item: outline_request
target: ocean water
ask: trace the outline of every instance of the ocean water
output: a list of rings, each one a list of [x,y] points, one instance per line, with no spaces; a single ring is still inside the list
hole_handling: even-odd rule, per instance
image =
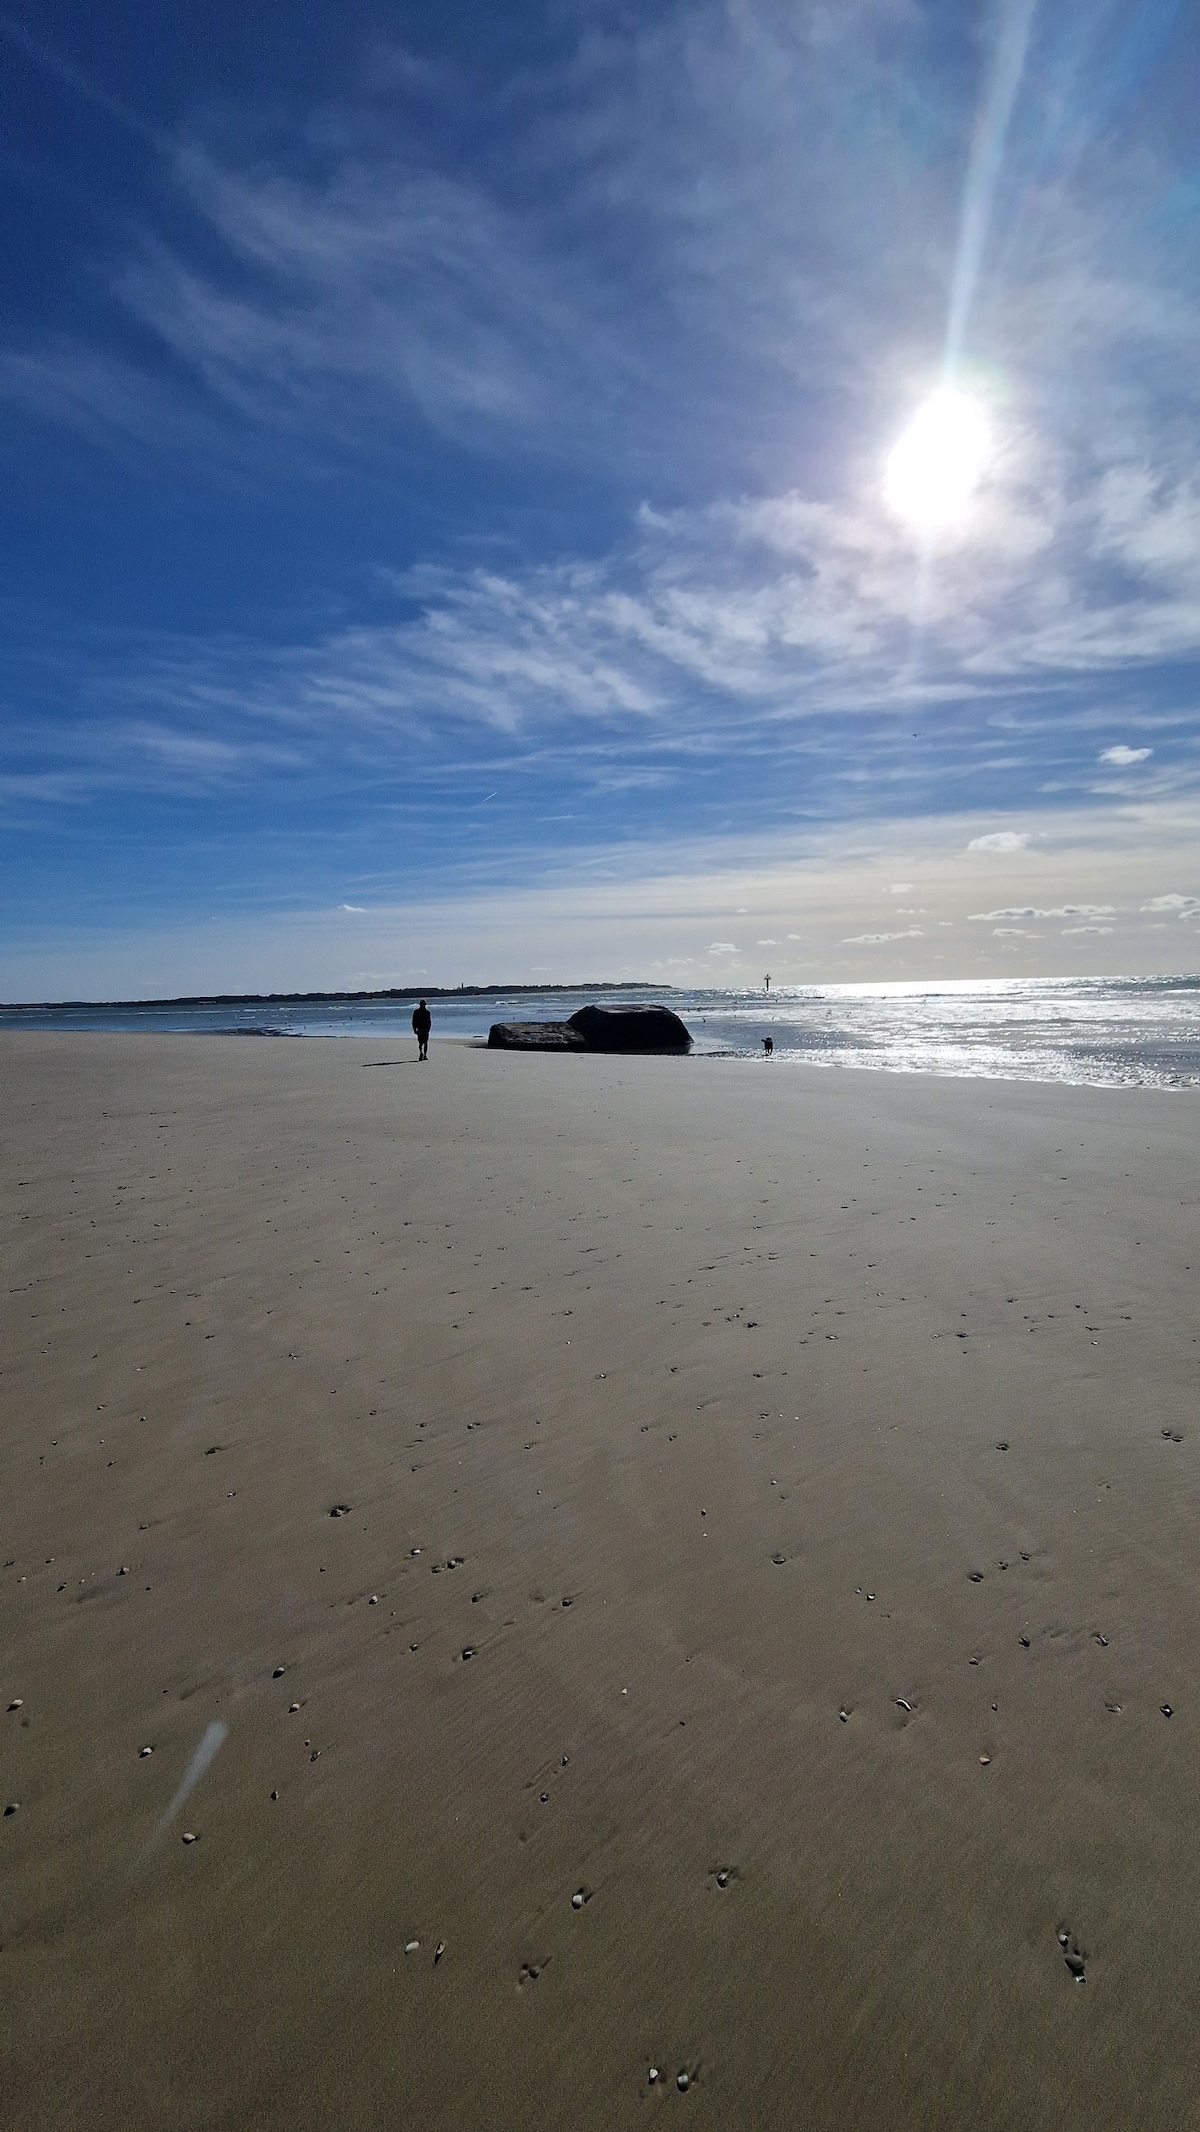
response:
[[[1110,1086],[1200,1087],[1200,977],[1040,980],[1032,979],[791,987],[772,992],[664,990],[623,995],[636,999],[660,998],[682,1016],[695,1038],[694,1059],[735,1056],[764,1060],[763,1039],[772,1037],[775,1067],[789,1064]],[[412,999],[345,1001],[321,999],[13,1008],[0,1008],[0,1027],[326,1038],[354,1036],[411,1041]],[[596,993],[531,994],[517,990],[481,999],[466,995],[430,1000],[435,1039],[480,1040],[495,1019],[564,1019]]]

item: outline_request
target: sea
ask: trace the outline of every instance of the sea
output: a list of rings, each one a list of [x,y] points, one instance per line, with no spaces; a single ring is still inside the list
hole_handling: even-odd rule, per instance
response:
[[[1122,1087],[1182,1088],[1200,1086],[1200,976],[843,984],[759,990],[609,989],[549,993],[544,990],[430,996],[434,1039],[483,1042],[494,1020],[562,1020],[591,999],[660,999],[682,1017],[694,1037],[692,1059],[734,1058],[766,1060],[765,1039],[773,1043],[772,1064]],[[342,999],[326,996],[0,1007],[0,1028],[205,1034],[224,1037],[326,1040],[350,1037],[409,1040],[413,996]]]

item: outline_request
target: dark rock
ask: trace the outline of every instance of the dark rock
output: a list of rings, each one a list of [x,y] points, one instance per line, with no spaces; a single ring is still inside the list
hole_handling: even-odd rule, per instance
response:
[[[582,1052],[588,1048],[582,1036],[566,1022],[534,1022],[497,1023],[491,1026],[488,1039],[488,1048],[567,1051]]]
[[[688,1050],[692,1039],[682,1021],[672,1010],[659,1004],[639,1004],[630,1006],[608,1005],[588,1005],[571,1017],[568,1026],[580,1034],[589,1049],[618,1052],[666,1052]]]
[[[621,1053],[663,1053],[687,1051],[692,1039],[681,1019],[661,1003],[630,1005],[589,1005],[579,1010],[566,1022],[497,1023],[490,1027],[488,1048]]]

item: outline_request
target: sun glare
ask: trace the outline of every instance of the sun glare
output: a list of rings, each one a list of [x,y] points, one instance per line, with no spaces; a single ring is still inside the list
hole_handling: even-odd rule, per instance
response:
[[[974,399],[952,387],[939,387],[925,401],[888,457],[883,495],[891,510],[922,532],[936,532],[952,526],[961,519],[985,466],[989,445],[989,429],[983,410]]]

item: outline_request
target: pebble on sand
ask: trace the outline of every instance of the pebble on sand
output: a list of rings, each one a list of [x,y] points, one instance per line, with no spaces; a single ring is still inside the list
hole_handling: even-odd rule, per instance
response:
[[[404,1952],[407,1956],[419,1951],[420,1943],[419,1939],[412,1939],[405,1944]]]
[[[435,1967],[440,1961],[446,1950],[445,1941],[439,1940],[435,1949],[433,1957],[433,1963]]]
[[[190,1846],[196,1842],[197,1837],[194,1832],[188,1831],[183,1833],[182,1838],[183,1844]]]
[[[4,1809],[4,1816],[9,1817],[16,1814],[19,1810],[20,1801],[14,1801],[7,1804]]]
[[[657,2083],[660,2077],[659,2071],[658,2067],[651,2065],[648,2071],[648,2078],[649,2084],[653,2085]]]
[[[147,1758],[151,1756],[153,1752],[153,1747],[146,1743],[139,1751],[139,1758]]]
[[[285,1668],[282,1664],[276,1666],[273,1670],[272,1677],[276,1679],[284,1676]]]
[[[9,1714],[23,1708],[23,1698],[14,1698],[9,1704],[8,1709]]]
[[[681,2070],[677,2076],[676,2085],[679,2092],[687,2092],[690,2085],[690,2077],[686,2070]]]

